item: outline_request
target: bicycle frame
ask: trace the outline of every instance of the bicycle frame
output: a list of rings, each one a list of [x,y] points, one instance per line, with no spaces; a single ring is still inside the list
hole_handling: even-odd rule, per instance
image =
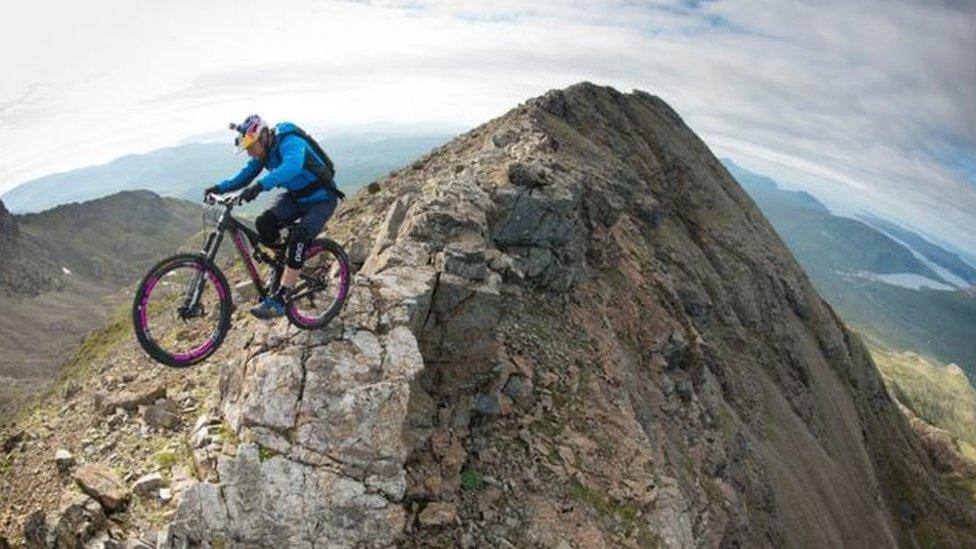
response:
[[[260,238],[256,232],[239,221],[231,215],[232,207],[225,206],[225,210],[221,215],[214,230],[209,233],[202,253],[213,263],[224,238],[224,232],[230,232],[231,236],[241,260],[245,265],[255,288],[261,297],[266,297],[269,292],[262,281],[254,260],[265,263],[274,264],[274,260],[270,258],[256,246]],[[184,299],[183,306],[179,308],[180,315],[184,318],[192,313],[198,304],[202,292],[204,280],[200,271],[194,278]],[[245,237],[250,241],[253,252],[249,251],[245,242]],[[280,278],[282,272],[274,272],[275,282]]]

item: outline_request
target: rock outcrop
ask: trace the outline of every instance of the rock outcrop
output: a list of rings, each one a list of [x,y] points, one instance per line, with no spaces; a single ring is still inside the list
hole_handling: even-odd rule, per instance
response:
[[[113,471],[106,466],[94,463],[90,463],[82,466],[75,472],[74,479],[82,491],[99,501],[104,508],[109,511],[119,511],[126,506],[131,496],[131,491],[121,481]]]
[[[218,456],[215,479],[191,487],[167,533],[172,547],[230,541],[245,545],[336,546],[443,543],[458,544],[594,544],[895,546],[922,528],[949,545],[972,541],[973,512],[947,503],[929,485],[931,465],[882,385],[865,349],[821,299],[762,215],[701,141],[657,97],[582,84],[535,99],[453,141],[346,202],[329,229],[356,252],[358,272],[342,319],[322,335],[272,329],[259,332],[223,371],[221,412],[242,441],[235,455]]]
[[[4,244],[10,241],[17,236],[17,224],[13,214],[8,211],[2,201],[0,199],[0,252],[2,252]]]

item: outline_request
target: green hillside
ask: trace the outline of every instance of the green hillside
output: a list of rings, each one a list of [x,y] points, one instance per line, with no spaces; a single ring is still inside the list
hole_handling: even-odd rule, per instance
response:
[[[921,236],[892,222],[867,214],[861,216],[870,224],[904,242],[933,262],[969,284],[976,284],[976,268],[968,264],[956,254],[950,252],[930,242]]]
[[[937,281],[943,281],[934,271],[919,260],[908,248],[867,224],[858,220],[834,215],[822,204],[808,193],[782,190],[772,180],[747,171],[726,160],[726,167],[754,200],[804,266],[816,264],[822,268],[847,272],[868,271],[879,274],[896,273],[915,273]]]
[[[861,331],[890,346],[932,356],[946,363],[955,362],[976,378],[976,308],[976,297],[961,291],[941,291],[901,287],[874,279],[864,273],[885,274],[908,273],[925,277],[936,282],[946,282],[904,245],[864,222],[835,215],[808,193],[780,190],[774,181],[743,169],[725,160],[725,165],[758,205],[810,277],[819,292],[848,323],[858,326]]]
[[[971,459],[976,459],[976,391],[965,372],[954,364],[945,365],[930,357],[880,346],[875,341],[868,341],[871,354],[889,389],[897,399],[930,425],[946,430],[960,439],[959,449]]]

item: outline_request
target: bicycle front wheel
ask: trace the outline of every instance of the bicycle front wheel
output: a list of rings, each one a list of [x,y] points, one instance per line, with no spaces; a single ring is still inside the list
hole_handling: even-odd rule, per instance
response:
[[[302,329],[319,329],[325,327],[339,312],[348,294],[350,283],[350,267],[349,260],[345,252],[339,244],[329,238],[320,238],[315,240],[307,247],[306,260],[300,275],[300,282],[294,289],[286,313],[290,323]]]
[[[229,328],[232,309],[231,290],[223,273],[204,256],[193,254],[180,254],[161,261],[149,271],[138,288],[133,303],[133,321],[136,336],[143,349],[155,360],[170,367],[186,367],[204,360],[213,354],[223,341]],[[189,299],[196,292],[197,300]]]

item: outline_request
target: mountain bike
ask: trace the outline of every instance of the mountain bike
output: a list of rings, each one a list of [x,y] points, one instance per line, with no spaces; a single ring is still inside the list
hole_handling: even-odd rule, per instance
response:
[[[208,216],[216,224],[208,234],[201,253],[181,253],[162,260],[149,270],[139,285],[133,301],[132,314],[136,337],[147,354],[162,364],[173,367],[185,367],[201,362],[213,354],[222,343],[229,329],[233,310],[232,292],[225,275],[215,261],[225,233],[229,233],[260,299],[276,291],[285,266],[285,243],[267,247],[271,255],[261,248],[258,233],[234,217],[231,210],[243,202],[239,193],[219,196],[209,194],[205,200],[209,207],[204,214],[206,232]],[[328,238],[318,237],[306,247],[306,259],[299,280],[286,301],[286,315],[289,322],[300,329],[311,330],[323,328],[338,314],[348,294],[350,272],[349,259],[340,244]],[[267,264],[270,268],[263,281],[256,263]]]

